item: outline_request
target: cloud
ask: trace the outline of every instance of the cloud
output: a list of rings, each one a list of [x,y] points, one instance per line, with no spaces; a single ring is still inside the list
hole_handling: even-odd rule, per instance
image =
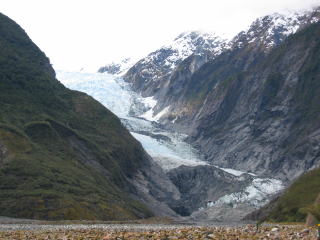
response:
[[[232,36],[247,26],[257,17],[278,11],[290,11],[308,8],[315,5],[320,5],[319,0],[222,0],[138,0],[67,0],[57,0],[53,1],[33,0],[24,1],[18,0],[1,0],[0,9],[20,24],[26,30],[29,35],[50,58],[54,64],[56,68],[80,68],[84,66],[98,66],[125,56],[138,55],[142,56],[155,49],[172,39],[181,32],[189,30],[201,30]]]

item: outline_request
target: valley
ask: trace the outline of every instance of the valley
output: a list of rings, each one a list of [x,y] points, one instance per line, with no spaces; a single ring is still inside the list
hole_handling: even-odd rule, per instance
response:
[[[147,152],[169,177],[180,192],[181,198],[174,201],[166,200],[167,204],[180,215],[189,217],[192,221],[203,220],[226,221],[235,220],[239,221],[247,214],[268,202],[271,197],[281,191],[285,186],[280,180],[258,176],[253,173],[247,173],[233,169],[216,166],[204,160],[200,153],[184,140],[187,136],[156,121],[157,116],[150,118],[148,112],[152,112],[156,102],[149,98],[145,98],[130,89],[130,85],[124,81],[121,77],[104,73],[89,73],[57,71],[57,78],[68,88],[86,93],[93,97],[109,109],[121,119],[122,123],[141,144]]]
[[[63,50],[58,47],[53,49],[67,58],[72,55],[75,62],[81,58],[87,65],[74,64],[78,68],[58,68],[17,23],[0,12],[0,239],[133,239],[315,239],[320,221],[320,10],[318,4],[303,10],[275,13],[259,17],[246,28],[227,38],[214,32],[185,31],[149,52],[100,65],[93,71],[88,70],[98,58],[110,59],[113,51],[104,52],[115,37],[119,41],[114,47],[114,51],[144,50],[144,46],[133,42],[136,32],[123,39],[118,38],[119,29],[102,42],[101,36],[120,23],[112,20],[113,26],[105,23],[96,35],[84,33]],[[72,46],[87,36],[92,44],[82,46],[70,55]],[[140,33],[146,37],[157,27],[153,26]],[[68,34],[61,36],[62,42],[74,36]],[[131,28],[138,32],[141,23]],[[101,47],[94,53],[95,43]],[[103,11],[102,19],[110,16]],[[87,50],[92,57],[84,57]]]

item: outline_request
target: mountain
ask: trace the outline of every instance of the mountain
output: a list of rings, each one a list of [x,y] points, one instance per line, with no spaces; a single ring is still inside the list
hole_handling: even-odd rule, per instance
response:
[[[0,133],[0,216],[42,219],[83,219],[124,220],[149,217],[162,212],[167,215],[171,213],[168,208],[157,200],[172,196],[174,188],[170,181],[144,150],[141,145],[123,126],[116,116],[87,94],[65,88],[55,77],[55,73],[47,57],[29,38],[22,28],[6,16],[0,14]],[[173,190],[168,190],[172,186]]]
[[[310,120],[318,117],[315,102],[314,93],[308,92],[318,90],[310,78],[317,78],[317,71],[310,66],[317,60],[312,53],[317,50],[317,38],[312,39],[307,31],[300,30],[297,34],[289,38],[268,52],[264,51],[264,45],[247,44],[242,47],[226,52],[211,62],[205,65],[191,77],[190,84],[186,92],[184,105],[189,107],[189,112],[182,116],[181,123],[186,125],[187,121],[193,120],[194,125],[190,140],[207,154],[207,160],[224,167],[236,166],[240,170],[249,170],[257,174],[269,174],[291,180],[318,163],[318,155],[312,144],[319,141],[316,132],[318,125]],[[179,124],[179,117],[174,123]],[[176,110],[181,111],[181,106]],[[316,26],[312,30],[316,32]],[[170,109],[171,114],[175,111]],[[187,127],[190,129],[190,123]]]
[[[144,97],[153,96],[164,86],[165,86],[170,79],[172,73],[179,64],[188,57],[193,54],[202,59],[204,63],[208,57],[220,54],[226,46],[226,41],[215,35],[198,32],[186,32],[181,34],[170,44],[166,45],[151,53],[146,57],[137,62],[134,66],[129,69],[124,76],[124,79],[131,83],[133,89],[141,93]],[[198,66],[194,64],[193,68],[198,68]]]
[[[171,185],[158,177],[157,183],[171,189],[172,197],[164,196],[160,199],[178,214],[190,218],[194,221],[233,221],[240,220],[246,215],[266,203],[270,197],[283,189],[283,183],[276,179],[262,178],[254,174],[217,167],[201,160],[197,151],[184,141],[185,136],[174,131],[167,129],[161,124],[149,121],[139,117],[141,106],[145,103],[149,104],[150,98],[143,98],[131,90],[123,80],[117,76],[108,74],[71,72],[57,71],[57,78],[64,84],[71,89],[85,92],[97,100],[121,118],[121,122],[129,129],[133,136],[140,141],[145,149],[159,166],[163,169],[171,181]],[[226,215],[220,214],[219,219],[211,212],[228,211]],[[157,189],[150,189],[150,184],[145,188],[154,193]]]
[[[99,68],[98,71],[100,73],[107,73],[115,75],[121,75],[125,73],[126,73],[126,71],[134,65],[136,61],[132,58],[126,58],[117,63],[118,62],[113,62],[104,66]]]
[[[133,89],[146,97],[152,97],[158,102],[149,113],[142,117],[150,116],[149,119],[157,119],[160,115],[164,120],[174,121],[178,120],[183,121],[183,124],[176,124],[177,129],[182,125],[189,125],[190,117],[184,116],[189,114],[190,108],[188,99],[193,93],[186,93],[195,86],[196,88],[192,91],[202,95],[198,101],[203,103],[207,94],[205,91],[209,91],[214,84],[210,83],[197,82],[190,77],[204,71],[210,71],[203,68],[198,72],[199,68],[209,61],[213,61],[218,56],[226,52],[233,52],[231,58],[222,63],[218,71],[221,78],[231,75],[235,72],[245,70],[250,66],[257,63],[260,60],[273,48],[278,45],[291,34],[295,33],[300,28],[318,20],[318,12],[313,12],[293,13],[288,15],[274,14],[259,18],[251,24],[248,30],[241,32],[229,42],[216,36],[194,32],[181,34],[174,42],[171,46],[164,47],[152,53],[147,57],[141,60],[128,70],[124,77],[127,82],[131,83]],[[181,52],[172,57],[173,49],[177,49],[176,52]],[[210,44],[206,43],[208,38],[210,39]],[[198,79],[203,77],[200,73]],[[166,112],[170,112],[170,114],[162,114]],[[169,109],[170,106],[170,111],[162,112]],[[199,89],[201,85],[203,89]]]
[[[315,164],[316,153],[309,153],[312,147],[306,143],[298,142],[299,138],[293,132],[292,125],[299,117],[299,110],[291,111],[299,104],[294,93],[300,86],[297,79],[301,78],[304,71],[303,65],[307,63],[309,55],[305,56],[303,51],[296,47],[291,49],[285,48],[287,39],[296,31],[300,32],[309,25],[319,20],[319,8],[309,12],[287,16],[275,14],[257,19],[248,30],[240,33],[229,43],[229,47],[193,72],[190,68],[195,56],[190,56],[178,65],[172,74],[169,83],[165,81],[165,91],[161,90],[163,94],[153,94],[154,98],[158,101],[153,110],[154,114],[162,113],[159,121],[182,131],[190,135],[189,141],[206,155],[206,160],[220,166],[229,167],[236,166],[237,170],[250,171],[259,174],[271,174],[284,179],[291,180]],[[296,164],[287,171],[289,154]],[[301,145],[302,156],[293,150],[296,144]],[[125,75],[126,79],[135,86],[136,78]],[[309,135],[309,142],[316,137]],[[145,93],[145,87],[137,89]],[[294,126],[300,128],[304,122]],[[297,161],[302,157],[305,161]],[[292,137],[297,143],[292,143]],[[305,50],[311,49],[305,46]]]
[[[176,64],[166,79],[158,78],[158,73],[150,72],[145,79],[137,77],[143,75],[137,65],[130,69],[124,77],[132,85],[134,90],[156,102],[147,112],[141,116],[156,121],[170,129],[174,129],[189,135],[187,141],[204,154],[204,159],[210,164],[225,168],[231,168],[246,172],[251,172],[259,176],[278,178],[288,184],[305,172],[320,165],[320,152],[318,147],[320,143],[319,81],[319,30],[320,8],[316,8],[311,11],[287,15],[274,14],[257,19],[246,31],[241,32],[217,55],[208,57],[205,61],[193,54]],[[273,212],[271,219],[280,219],[281,212],[290,219],[300,219],[306,216],[296,212],[313,203],[320,192],[316,187],[309,191],[303,193],[309,194],[308,201],[292,204],[284,200],[279,208]],[[186,196],[192,194],[192,185],[185,186],[183,181],[176,181],[174,175],[196,177],[194,170],[180,168],[171,178],[179,189],[186,189]],[[222,212],[216,208],[203,213],[194,213],[195,217],[202,217],[209,214],[221,216]],[[301,193],[289,195],[293,202],[295,197],[303,197]],[[308,188],[307,184],[302,184],[300,189]],[[317,181],[316,177],[308,182]],[[289,211],[285,204],[290,206]],[[201,181],[206,181],[203,177]]]
[[[282,43],[288,36],[293,34],[302,28],[306,26],[319,20],[319,15],[318,10],[314,10],[308,13],[308,11],[283,14],[276,13],[259,18],[254,21],[247,30],[240,32],[230,43],[233,48],[240,48],[248,44],[261,46],[267,51],[271,50],[274,47]]]

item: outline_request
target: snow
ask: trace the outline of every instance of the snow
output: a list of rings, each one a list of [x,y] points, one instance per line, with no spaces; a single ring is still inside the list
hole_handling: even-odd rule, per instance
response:
[[[191,166],[203,165],[207,165],[208,164],[204,162],[199,160],[192,154],[191,155],[187,157],[182,154],[177,154],[177,152],[169,146],[160,143],[155,139],[149,136],[144,135],[132,132],[131,133],[136,139],[140,141],[145,149],[164,170],[167,171],[178,167],[182,165]]]
[[[121,76],[125,74],[138,60],[138,59],[133,57],[129,57],[122,60],[118,62],[112,62],[108,64],[107,64],[103,67],[113,66],[117,66],[119,67],[119,71],[115,74],[113,75],[120,76]]]
[[[214,166],[222,170],[235,176],[241,176],[243,174],[248,174],[252,176],[256,176],[258,175],[248,172],[244,172],[242,171],[229,168],[223,168],[218,166]]]
[[[209,202],[206,207],[211,207],[216,206],[222,204],[235,204],[246,203],[256,207],[259,207],[265,204],[269,201],[269,197],[284,189],[282,182],[280,180],[268,178],[264,179],[260,178],[257,178],[252,181],[253,182],[242,191],[223,196],[214,202]]]
[[[169,110],[170,106],[165,107],[161,112],[160,112],[155,116],[154,117],[155,121],[159,121],[161,117],[167,114]]]
[[[138,99],[144,104],[146,104],[144,105],[150,108],[154,108],[156,106],[157,102],[157,100],[155,100],[153,96],[149,97],[143,98],[142,97]]]
[[[140,115],[140,117],[145,119],[149,121],[155,121],[156,123],[157,119],[153,116],[154,114],[154,110],[153,110],[157,103],[157,99],[156,101],[152,95],[151,97],[142,98],[144,97],[139,98],[139,101],[144,104],[144,105],[148,110],[144,112],[144,113]]]
[[[283,40],[290,35],[294,34],[298,31],[300,27],[309,22],[319,22],[319,17],[312,17],[313,11],[287,12],[286,14],[274,13],[270,15],[259,18],[250,25],[247,29],[236,36],[232,41],[235,46],[240,47],[245,43],[259,42],[268,48],[274,47],[278,42]]]
[[[220,54],[222,49],[221,45],[222,45],[226,42],[216,35],[212,34],[204,33],[198,31],[196,32],[186,32],[181,34],[170,44],[163,48],[171,49],[175,52],[168,58],[169,62],[173,63],[177,62],[186,58],[194,53],[197,53],[197,49],[199,45],[204,46],[208,46],[208,50]],[[198,43],[201,42],[201,44]],[[174,63],[173,66],[174,68]]]
[[[128,85],[124,82],[122,78],[114,75],[97,73],[69,72],[57,71],[57,77],[63,84],[72,89],[85,92],[93,97],[109,109],[120,118],[124,126],[126,126],[134,137],[139,141],[147,152],[165,172],[183,165],[190,166],[207,165],[209,164],[201,160],[197,151],[183,140],[188,136],[162,129],[161,124],[155,122],[169,111],[169,106],[154,116],[151,114],[152,121],[140,118],[141,117],[135,117],[135,113],[139,113],[141,105],[151,113],[158,102],[152,97],[145,98],[131,91]],[[254,174],[248,173],[253,176],[252,182],[245,188],[241,191],[224,196],[214,202],[209,202],[207,207],[216,206],[227,203],[231,204],[246,203],[255,206],[260,206],[267,202],[271,195],[283,189],[282,181],[274,179],[264,179],[256,177]],[[243,181],[240,176],[246,172],[228,168],[219,168],[238,177],[239,181]]]
[[[240,176],[246,172],[244,172],[238,170],[227,168],[219,168],[222,170],[231,174],[235,176]]]
[[[165,66],[169,69],[173,69],[182,61],[188,57],[193,54],[201,54],[206,51],[212,52],[216,55],[221,53],[225,47],[227,40],[223,39],[218,36],[214,34],[210,34],[197,31],[189,31],[181,34],[175,39],[171,42],[166,44],[159,49],[151,53],[146,57],[139,61],[142,64],[146,65],[157,62],[161,62],[161,65]],[[153,69],[148,69],[149,72],[154,72]],[[166,52],[166,57],[161,53]]]
[[[126,73],[137,61],[137,59],[133,57],[132,57],[124,59],[120,63],[120,71],[118,75],[122,75]]]
[[[71,72],[57,71],[57,79],[61,81],[65,86],[69,88],[87,93],[105,106],[116,115],[121,118],[128,116],[132,102],[132,96],[130,92],[126,89],[127,85],[123,82],[120,83],[118,78],[117,78],[112,75],[104,73],[93,73]]]
[[[164,109],[154,116],[154,107],[156,104],[156,102],[147,102],[151,100],[147,100],[146,104],[146,106],[153,106],[153,107],[141,115],[140,116],[140,117],[145,119],[149,121],[151,121],[158,122],[162,116],[163,116],[168,113],[170,106],[165,107]],[[145,102],[146,100],[142,101]]]
[[[179,117],[175,117],[171,122],[174,124],[178,118]]]
[[[190,166],[203,165],[207,164],[199,159],[198,153],[188,144],[184,140],[187,136],[174,132],[170,132],[162,129],[160,124],[152,121],[158,121],[162,116],[168,112],[169,107],[165,108],[155,116],[151,115],[152,122],[139,117],[132,116],[132,112],[135,113],[140,111],[139,107],[142,105],[150,111],[156,106],[157,102],[153,97],[144,98],[136,93],[131,91],[127,83],[125,83],[121,77],[105,73],[93,73],[73,72],[57,71],[57,79],[61,81],[66,87],[76,90],[84,92],[93,97],[105,106],[120,118],[123,124],[129,129],[131,133],[143,146],[146,150],[161,167],[166,171],[179,166],[184,165]],[[151,136],[153,135],[160,136],[171,140],[163,140]],[[150,136],[144,135],[150,133]],[[140,132],[147,132],[143,134]]]
[[[154,112],[153,109],[149,109],[148,111],[141,115],[140,116],[140,117],[145,119],[149,121],[155,121],[153,116]]]

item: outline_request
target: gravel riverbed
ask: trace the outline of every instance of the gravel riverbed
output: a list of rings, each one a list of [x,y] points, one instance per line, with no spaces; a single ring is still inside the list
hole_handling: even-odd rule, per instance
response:
[[[42,224],[38,222],[28,223],[4,223],[0,224],[0,239],[3,240],[39,240],[46,240],[50,239],[61,240],[85,240],[89,239],[94,240],[148,240],[196,240],[200,239],[207,240],[213,239],[220,240],[224,239],[227,240],[254,239],[259,240],[270,239],[279,240],[286,239],[290,240],[297,239],[311,240],[316,239],[316,228],[307,227],[303,225],[265,225],[258,228],[254,225],[236,225],[232,226],[220,225],[221,226],[207,224],[199,226],[195,225],[167,224],[76,224]]]

